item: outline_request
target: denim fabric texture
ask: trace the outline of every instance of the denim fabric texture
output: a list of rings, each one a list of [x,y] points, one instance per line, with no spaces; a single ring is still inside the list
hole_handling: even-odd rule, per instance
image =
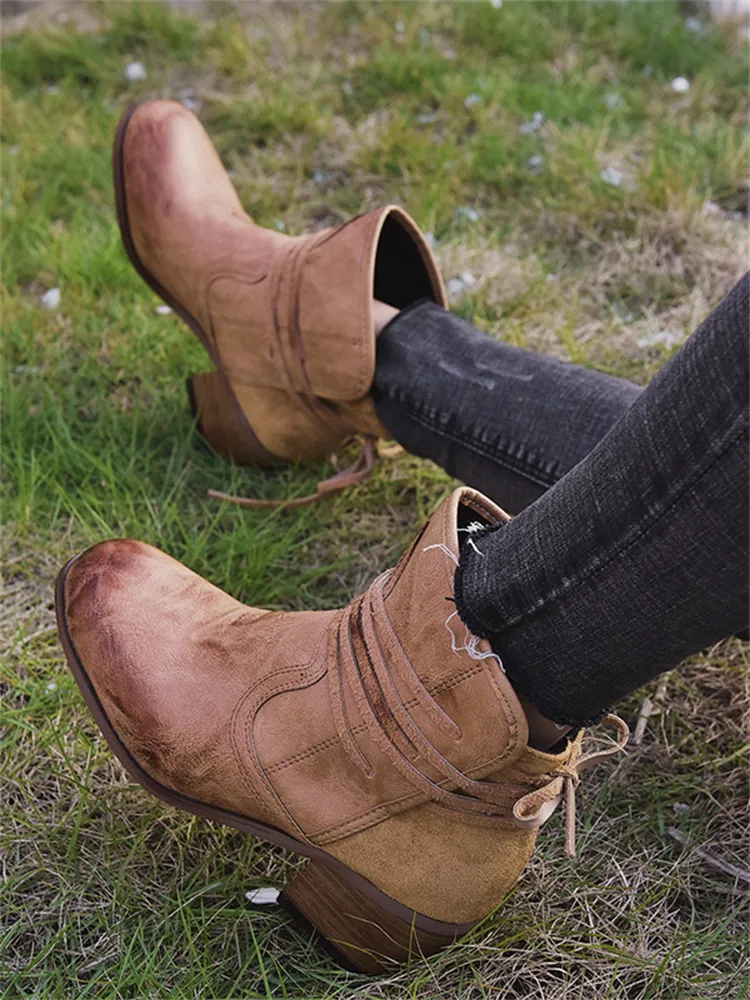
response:
[[[396,317],[380,336],[374,394],[378,417],[406,449],[432,459],[518,516],[506,525],[472,537],[477,547],[464,546],[455,580],[459,615],[475,634],[489,639],[517,690],[530,698],[545,715],[562,724],[582,725],[597,720],[618,698],[748,623],[748,335],[750,327],[750,279],[747,274],[643,391],[626,382],[499,343],[433,304],[420,303]]]

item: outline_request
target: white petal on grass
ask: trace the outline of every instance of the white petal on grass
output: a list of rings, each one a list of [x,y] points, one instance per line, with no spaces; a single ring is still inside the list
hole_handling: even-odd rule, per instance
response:
[[[59,306],[61,299],[61,293],[59,287],[53,287],[44,294],[41,299],[42,305],[49,310],[54,310]]]
[[[464,270],[460,276],[461,281],[467,286],[470,287],[476,284],[477,279],[473,273],[469,270]]]
[[[128,63],[125,69],[125,77],[130,82],[137,82],[146,79],[147,75],[147,71],[143,63],[136,61]]]
[[[457,298],[462,297],[466,289],[466,285],[462,279],[457,277],[453,277],[448,280],[446,284],[446,290],[450,298]]]
[[[689,91],[690,87],[690,82],[684,77],[680,76],[672,80],[671,87],[677,93],[685,93]]]
[[[458,206],[455,211],[455,217],[458,219],[464,219],[472,223],[477,223],[483,214],[482,211],[469,206]]]
[[[255,905],[271,905],[276,903],[280,894],[278,889],[270,887],[266,887],[248,891],[245,894],[245,898],[251,903]]]
[[[468,109],[482,102],[482,96],[476,93],[472,93],[466,98],[464,102],[464,106]]]
[[[660,345],[670,348],[674,347],[683,342],[683,334],[677,332],[666,330],[663,330],[645,335],[637,340],[637,346],[644,348]]]
[[[156,307],[156,313],[160,315],[169,315],[172,311],[171,307],[165,304],[161,304]]]
[[[490,4],[494,9],[498,9],[502,8],[503,4],[503,0],[490,0]]]
[[[526,164],[532,173],[537,173],[541,170],[545,163],[545,159],[543,155],[536,154],[530,157]]]
[[[621,105],[622,101],[621,95],[617,93],[610,93],[605,99],[605,103],[608,108],[613,109]]]
[[[558,281],[559,279],[557,274],[552,272],[547,274],[546,279],[546,283],[553,283]]]
[[[535,111],[533,114],[531,119],[523,124],[519,128],[519,134],[532,134],[540,130],[545,118],[544,113],[540,111]]]
[[[622,183],[623,177],[622,173],[615,167],[610,166],[600,172],[600,176],[603,181],[611,186],[620,187]]]
[[[57,687],[57,686],[56,682],[52,681],[46,685],[45,690],[46,692],[50,693],[55,691]]]

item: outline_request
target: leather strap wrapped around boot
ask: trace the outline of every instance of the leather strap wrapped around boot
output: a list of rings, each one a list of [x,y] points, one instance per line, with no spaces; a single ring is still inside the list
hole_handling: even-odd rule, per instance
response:
[[[214,383],[206,374],[192,381],[191,392],[202,430],[217,451],[244,463],[263,465],[319,459],[331,454],[353,435],[386,436],[369,397],[375,370],[375,338],[372,311],[374,297],[398,309],[425,297],[445,306],[446,296],[436,262],[416,223],[401,208],[391,205],[370,211],[336,227],[296,238],[257,226],[244,210],[211,141],[195,115],[175,102],[156,101],[130,107],[119,124],[114,147],[115,186],[119,223],[125,247],[137,271],[197,334],[218,369]],[[314,500],[364,478],[374,453],[368,445],[367,453],[349,474],[334,477],[315,492]],[[245,506],[269,506],[269,500]]]

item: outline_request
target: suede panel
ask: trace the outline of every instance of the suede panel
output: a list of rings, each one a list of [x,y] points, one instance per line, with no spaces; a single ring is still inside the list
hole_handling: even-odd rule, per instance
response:
[[[480,920],[501,903],[518,878],[533,850],[537,832],[510,828],[504,822],[471,818],[435,804],[425,804],[327,847],[329,852],[370,880],[389,895],[424,915],[450,923],[466,923]]]

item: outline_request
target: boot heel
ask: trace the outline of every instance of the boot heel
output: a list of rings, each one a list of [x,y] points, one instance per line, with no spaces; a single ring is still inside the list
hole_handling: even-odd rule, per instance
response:
[[[236,464],[252,466],[271,466],[280,464],[280,460],[267,451],[258,440],[242,411],[226,378],[218,370],[190,376],[186,382],[190,408],[193,415],[198,417],[198,430],[216,453],[233,460]]]
[[[290,882],[279,898],[279,904],[304,925],[310,926],[322,936],[323,942],[339,963],[351,971],[374,974],[394,969],[395,964],[429,956],[446,947],[469,930],[471,925],[453,925],[425,917],[390,898],[353,871],[348,876],[318,861],[310,861],[303,871]]]

